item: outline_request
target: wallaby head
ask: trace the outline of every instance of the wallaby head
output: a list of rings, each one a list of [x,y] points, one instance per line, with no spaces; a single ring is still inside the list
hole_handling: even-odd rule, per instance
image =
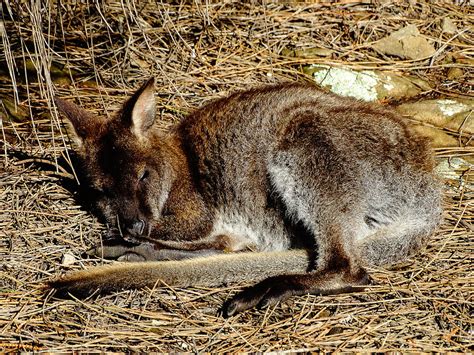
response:
[[[173,148],[169,142],[170,136],[152,129],[155,121],[156,107],[154,95],[154,79],[151,78],[135,92],[133,96],[127,100],[119,112],[110,119],[99,117],[70,102],[56,98],[55,102],[58,108],[69,120],[73,127],[72,134],[77,146],[77,151],[84,172],[97,201],[99,209],[110,224],[117,226],[129,235],[145,235],[158,223],[174,179]]]

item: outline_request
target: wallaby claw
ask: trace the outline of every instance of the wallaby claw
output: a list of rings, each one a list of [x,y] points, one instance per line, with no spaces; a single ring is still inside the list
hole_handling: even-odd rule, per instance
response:
[[[244,290],[236,295],[231,299],[224,303],[222,310],[222,315],[227,318],[243,311],[253,308],[264,308],[275,305],[281,301],[288,299],[291,296],[298,293],[297,290],[298,286],[292,283],[289,278],[282,276],[276,276],[264,280],[259,283]]]
[[[128,262],[141,262],[146,261],[145,257],[142,255],[132,252],[128,252],[122,255],[117,258],[117,261]]]

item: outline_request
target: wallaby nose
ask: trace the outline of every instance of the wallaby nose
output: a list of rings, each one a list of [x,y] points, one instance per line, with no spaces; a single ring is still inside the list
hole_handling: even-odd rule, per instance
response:
[[[133,221],[131,226],[127,228],[127,232],[131,234],[133,236],[138,236],[142,235],[146,225],[145,221],[139,219],[134,221]]]

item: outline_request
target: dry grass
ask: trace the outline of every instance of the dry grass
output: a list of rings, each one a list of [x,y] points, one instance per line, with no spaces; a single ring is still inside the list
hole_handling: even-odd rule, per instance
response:
[[[263,5],[223,1],[210,4],[150,4],[133,0],[110,2],[99,7],[89,2],[64,1],[58,10],[56,1],[25,2],[7,0],[2,7],[5,31],[0,27],[4,48],[0,52],[1,140],[0,155],[0,350],[23,350],[207,351],[218,352],[295,350],[356,351],[467,351],[473,347],[473,308],[474,196],[472,171],[466,171],[461,179],[446,183],[445,222],[426,250],[408,262],[391,270],[374,270],[372,274],[377,284],[364,293],[325,297],[312,296],[296,297],[276,307],[262,311],[255,310],[227,319],[217,316],[216,309],[240,287],[137,290],[83,300],[60,300],[47,297],[40,288],[44,281],[61,272],[101,264],[108,261],[81,258],[82,253],[100,240],[104,229],[76,197],[77,186],[67,150],[69,141],[55,112],[50,110],[53,92],[65,98],[73,98],[91,110],[112,112],[128,93],[151,74],[157,78],[159,93],[157,97],[163,129],[206,100],[232,90],[282,80],[308,80],[299,70],[306,63],[329,63],[360,68],[380,68],[412,74],[429,80],[434,89],[424,94],[431,97],[472,95],[473,38],[472,34],[473,14],[467,6],[450,5],[446,2],[411,2],[322,6],[315,4],[288,5],[275,3]],[[372,50],[370,43],[411,22],[440,49],[434,57],[423,61],[410,61],[384,57]],[[320,47],[333,50],[332,57],[298,58],[281,56],[283,48],[303,48]],[[440,32],[440,22],[448,14],[460,28],[472,28],[456,37]],[[438,156],[473,158],[474,148],[438,149]],[[447,69],[460,67],[465,74],[455,81],[446,79]],[[75,255],[76,262],[68,266],[61,264],[64,254]],[[19,98],[20,108],[15,112],[14,98]]]

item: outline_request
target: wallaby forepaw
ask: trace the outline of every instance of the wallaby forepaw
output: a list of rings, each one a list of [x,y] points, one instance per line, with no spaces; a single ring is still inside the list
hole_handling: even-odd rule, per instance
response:
[[[100,244],[86,251],[86,256],[89,256],[115,260],[128,262],[143,261],[160,260],[159,255],[154,255],[158,253],[155,249],[152,244],[148,243],[135,244],[124,240],[115,238],[116,239],[106,239]]]

